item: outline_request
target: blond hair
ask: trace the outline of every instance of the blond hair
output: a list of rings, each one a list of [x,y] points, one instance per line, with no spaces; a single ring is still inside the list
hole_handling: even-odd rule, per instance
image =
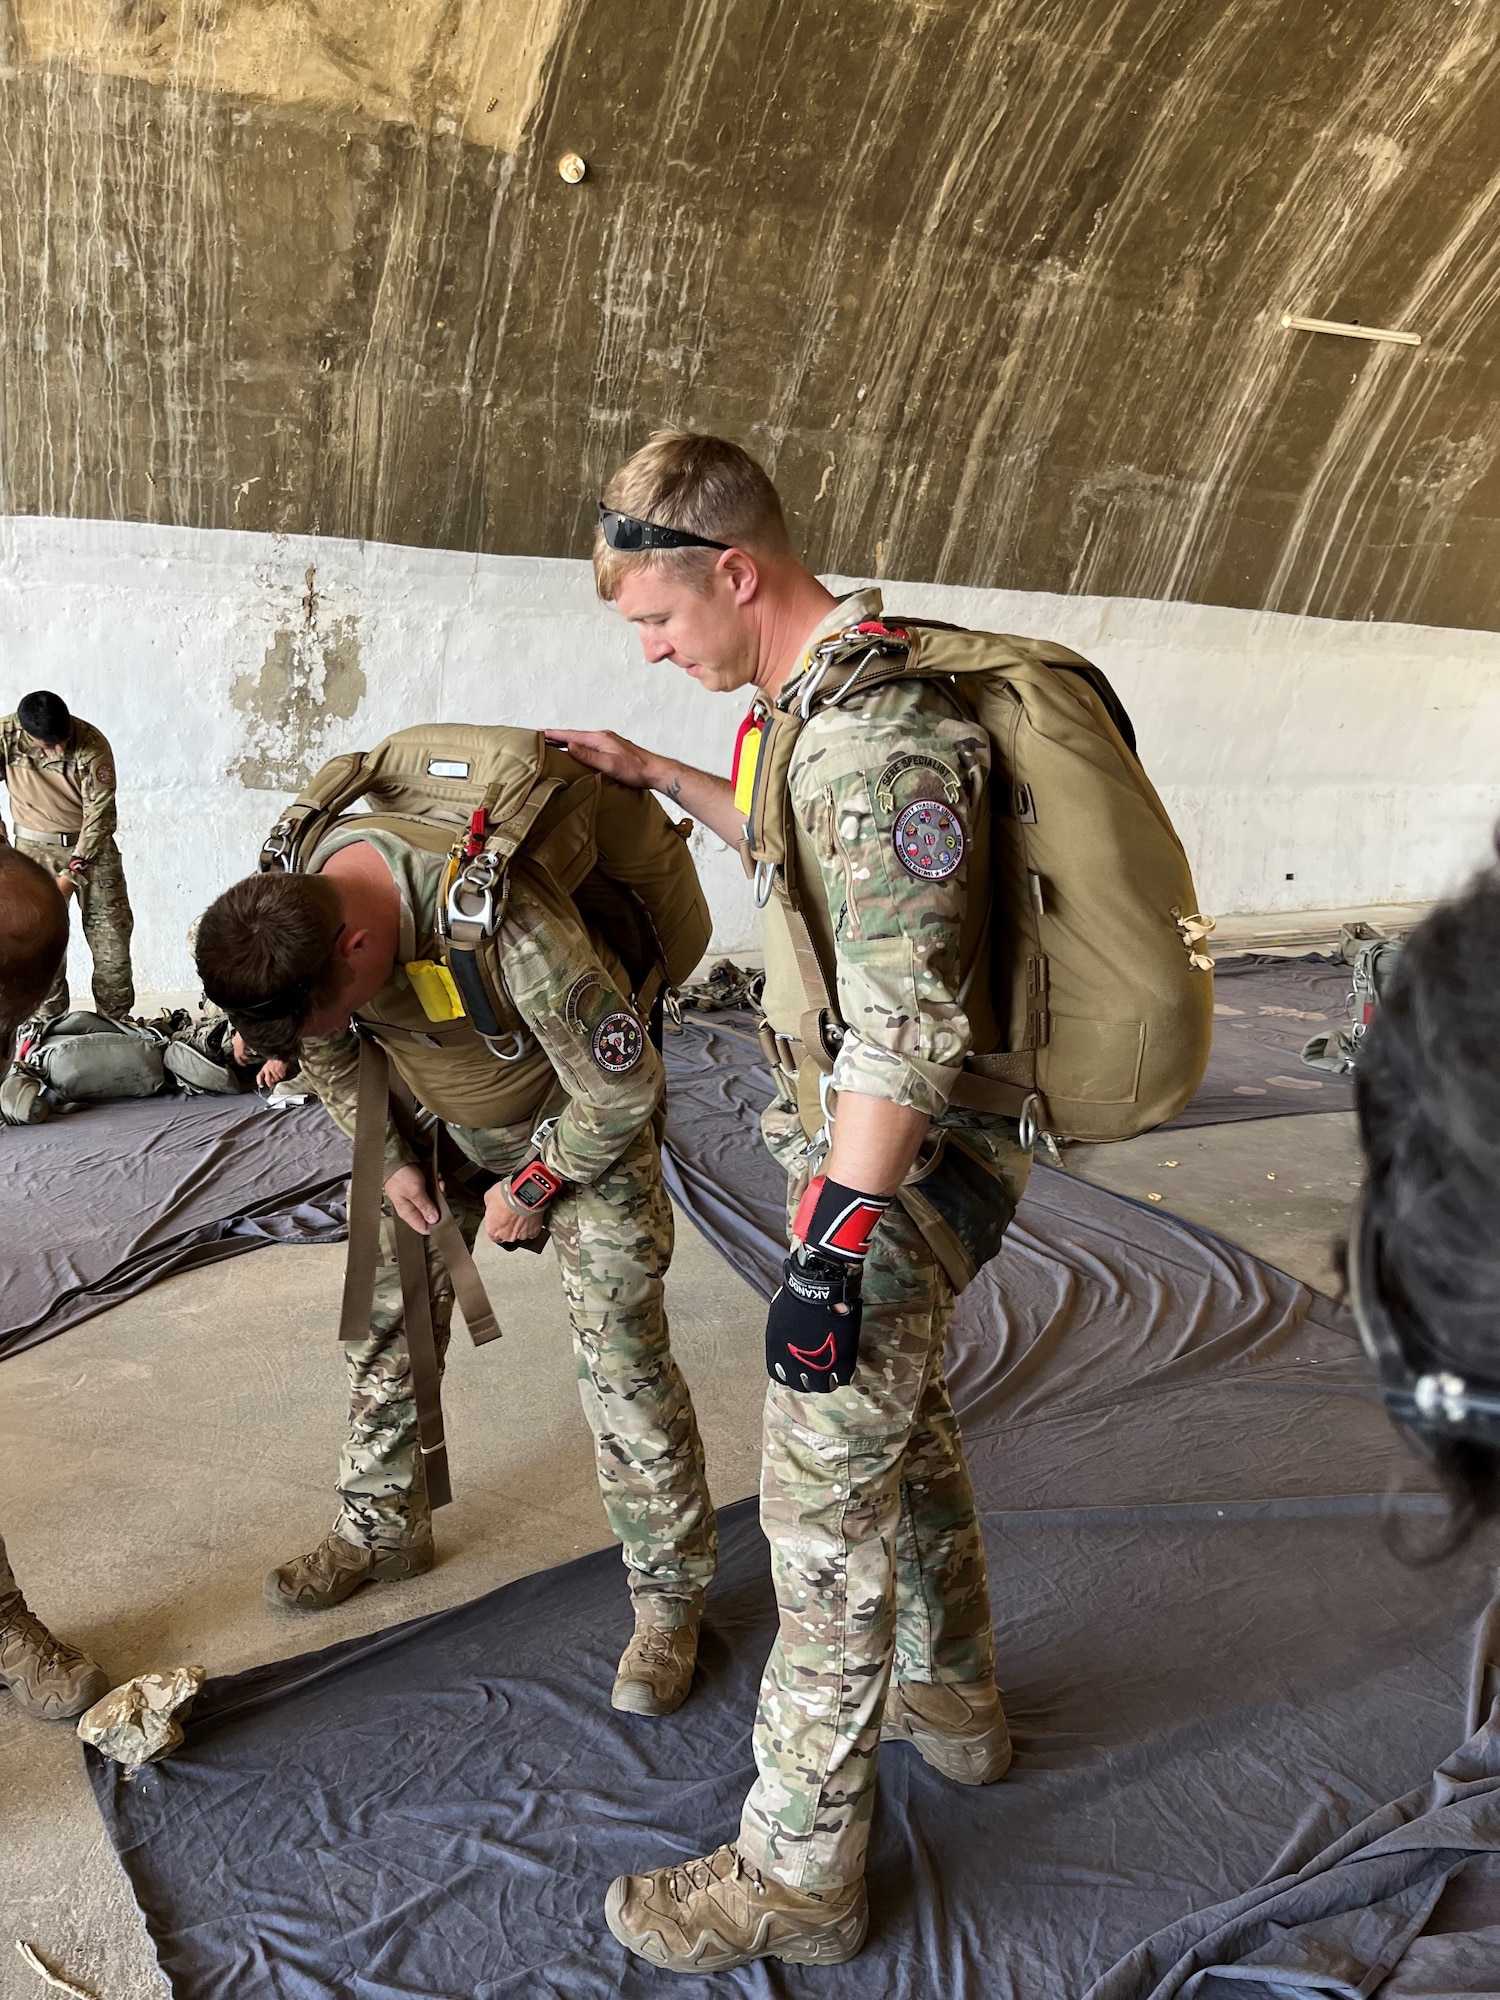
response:
[[[739,446],[726,439],[670,428],[657,431],[613,474],[602,496],[606,508],[764,555],[789,553],[791,547],[777,490],[762,466]],[[696,548],[626,552],[611,549],[597,529],[592,556],[597,590],[601,599],[612,602],[625,573],[652,566],[691,580],[704,580],[717,559],[717,550]]]

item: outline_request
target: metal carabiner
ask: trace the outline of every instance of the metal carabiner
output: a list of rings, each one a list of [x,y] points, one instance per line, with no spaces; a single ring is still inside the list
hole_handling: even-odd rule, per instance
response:
[[[1023,1102],[1018,1125],[1018,1138],[1023,1149],[1029,1152],[1034,1149],[1039,1132],[1038,1115],[1041,1109],[1041,1099],[1038,1093],[1032,1092]]]
[[[761,860],[756,863],[754,879],[754,898],[757,909],[762,909],[766,907],[774,890],[777,867],[774,862]]]
[[[512,1052],[506,1053],[498,1044],[501,1038],[486,1036],[481,1037],[491,1054],[501,1063],[513,1063],[522,1059],[526,1052],[527,1038],[521,1030],[512,1031],[505,1039],[514,1045]]]

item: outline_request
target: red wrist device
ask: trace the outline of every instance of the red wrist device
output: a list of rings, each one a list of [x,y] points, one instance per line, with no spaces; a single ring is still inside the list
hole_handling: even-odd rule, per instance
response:
[[[534,1158],[518,1171],[509,1184],[509,1196],[519,1206],[529,1211],[537,1211],[545,1207],[560,1191],[563,1185],[562,1180]]]
[[[890,1198],[868,1195],[819,1176],[810,1183],[798,1207],[791,1232],[812,1253],[859,1261],[868,1253],[875,1228],[890,1204]]]

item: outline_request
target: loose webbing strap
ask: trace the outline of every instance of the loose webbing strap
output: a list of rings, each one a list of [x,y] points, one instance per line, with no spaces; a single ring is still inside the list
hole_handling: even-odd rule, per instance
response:
[[[349,1209],[349,1240],[339,1339],[348,1344],[368,1336],[379,1257],[386,1124],[391,1095],[387,1053],[371,1036],[361,1034],[357,1092],[356,1129]],[[441,1378],[435,1346],[424,1241],[394,1213],[393,1224],[414,1403],[429,1506],[436,1510],[452,1498],[441,1407]]]
[[[471,1255],[441,1187],[437,1163],[437,1137],[435,1133],[427,1176],[428,1190],[438,1210],[438,1220],[428,1232],[446,1268],[473,1344],[478,1347],[499,1338],[502,1330]],[[392,1070],[389,1083],[391,1101],[400,1126],[413,1150],[419,1150],[415,1102],[405,1080]]]

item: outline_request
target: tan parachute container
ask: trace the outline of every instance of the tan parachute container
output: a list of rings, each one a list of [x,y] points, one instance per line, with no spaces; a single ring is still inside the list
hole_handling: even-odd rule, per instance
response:
[[[520,1024],[491,962],[514,860],[545,873],[617,952],[632,982],[631,1000],[645,1019],[661,993],[686,979],[707,949],[712,922],[684,834],[652,797],[585,768],[534,730],[503,726],[432,724],[401,730],[369,750],[330,759],[282,815],[261,849],[261,870],[299,870],[325,835],[363,802],[371,828],[384,827],[451,857],[440,920],[442,954],[471,1023],[502,1058],[511,1055]]]
[[[955,1106],[1033,1119],[1054,1136],[1092,1142],[1128,1138],[1173,1118],[1187,1104],[1202,1078],[1212,1037],[1212,962],[1199,947],[1212,922],[1200,917],[1186,853],[1136,754],[1130,722],[1101,671],[1066,647],[1025,638],[967,631],[888,616],[853,627],[824,643],[776,702],[757,766],[747,845],[762,903],[778,888],[794,910],[801,888],[784,877],[795,852],[787,774],[802,725],[813,713],[888,682],[923,678],[944,683],[992,737],[993,916],[988,946],[993,1007],[1003,1035],[997,1049],[971,1054],[952,1096]],[[804,1047],[819,1068],[830,1060],[805,1030]],[[834,967],[819,968],[827,995],[837,993]]]

